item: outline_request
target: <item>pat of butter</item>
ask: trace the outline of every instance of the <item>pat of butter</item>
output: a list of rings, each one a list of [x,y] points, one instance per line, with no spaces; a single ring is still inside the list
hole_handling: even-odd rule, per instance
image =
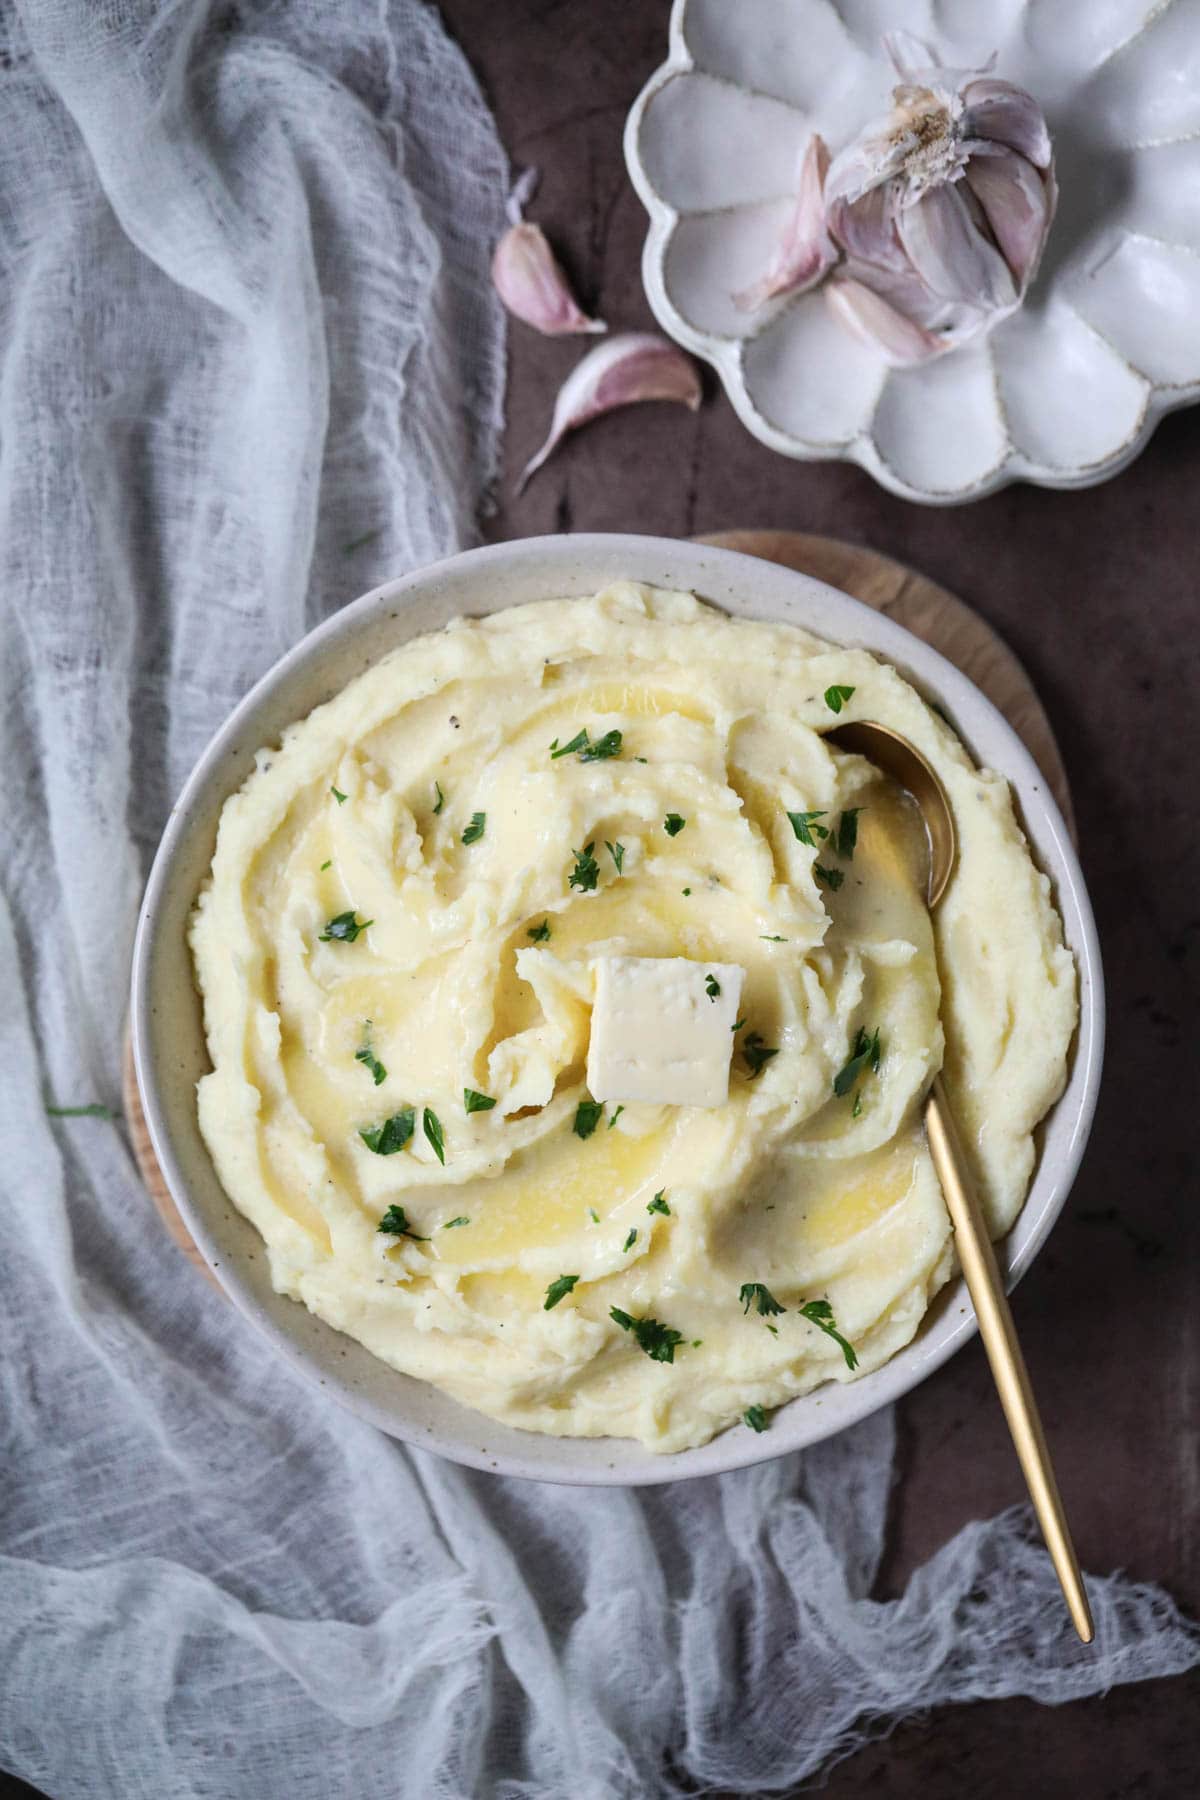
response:
[[[587,1088],[596,1101],[716,1107],[726,1102],[735,1023],[745,974],[741,966],[679,958],[600,957],[594,960],[595,987],[587,1068]]]

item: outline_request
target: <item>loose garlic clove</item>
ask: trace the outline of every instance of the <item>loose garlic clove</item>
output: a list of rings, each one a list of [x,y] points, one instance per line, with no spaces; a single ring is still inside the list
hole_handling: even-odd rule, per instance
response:
[[[787,292],[802,292],[816,284],[836,259],[837,251],[826,229],[823,188],[830,161],[829,149],[818,133],[809,139],[801,164],[794,210],[768,270],[758,281],[734,295],[735,304],[742,310],[756,310],[768,299]]]
[[[524,468],[516,490],[520,493],[536,470],[542,466],[568,432],[613,409],[642,401],[661,400],[681,402],[695,412],[703,395],[697,370],[690,358],[666,339],[647,333],[620,334],[588,352],[569,376],[558,394],[547,441]]]
[[[521,220],[509,226],[497,244],[492,263],[492,282],[503,304],[515,316],[545,335],[593,334],[606,332],[605,322],[588,317],[577,304],[566,277],[539,225]]]
[[[833,314],[862,340],[882,351],[888,361],[897,366],[910,366],[924,362],[953,348],[956,340],[948,336],[940,336],[914,323],[874,291],[853,279],[838,274],[824,287],[826,301]]]

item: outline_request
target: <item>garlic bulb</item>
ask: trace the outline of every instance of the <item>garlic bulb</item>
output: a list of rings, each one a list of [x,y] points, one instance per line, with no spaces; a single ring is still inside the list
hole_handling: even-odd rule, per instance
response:
[[[590,350],[576,366],[558,393],[549,434],[543,446],[524,468],[518,486],[518,494],[568,432],[617,407],[645,400],[669,400],[681,402],[694,411],[700,406],[702,391],[696,366],[684,352],[664,338],[649,333],[628,333],[617,335]]]
[[[753,292],[756,296],[810,285],[828,269],[827,299],[838,317],[900,364],[918,362],[951,350],[990,328],[1019,305],[1036,271],[1055,208],[1057,193],[1051,142],[1042,112],[1029,93],[987,72],[943,69],[927,46],[901,33],[884,39],[900,79],[889,115],[869,127],[833,158],[823,178],[819,224],[810,193],[804,203],[810,254],[791,256],[795,278],[772,288],[769,273]],[[804,163],[811,176],[825,147],[815,136]],[[814,276],[814,255],[824,265]]]

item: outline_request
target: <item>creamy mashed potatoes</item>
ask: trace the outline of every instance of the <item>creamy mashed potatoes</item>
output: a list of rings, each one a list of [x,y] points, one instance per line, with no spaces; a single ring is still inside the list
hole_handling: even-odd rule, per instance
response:
[[[686,595],[619,583],[594,598],[523,606],[410,642],[287,733],[223,810],[211,877],[190,930],[214,1071],[199,1082],[199,1123],[227,1193],[265,1238],[274,1284],[389,1363],[508,1423],[548,1433],[631,1436],[663,1452],[698,1444],[746,1414],[761,1428],[772,1408],[821,1382],[875,1369],[909,1340],[953,1264],[951,1231],[922,1133],[921,1101],[943,1061],[996,1235],[1012,1225],[1033,1170],[1032,1130],[1062,1089],[1077,988],[1046,878],[1034,868],[1002,778],[973,768],[954,735],[892,667],[785,626],[733,621]],[[727,1101],[714,1107],[592,1104],[584,1084],[597,957],[684,958],[745,969]],[[862,759],[835,750],[821,733],[852,718],[879,720],[904,732],[940,770],[957,816],[960,863],[932,924],[923,900],[926,847],[913,806]],[[837,719],[826,695],[848,690]]]

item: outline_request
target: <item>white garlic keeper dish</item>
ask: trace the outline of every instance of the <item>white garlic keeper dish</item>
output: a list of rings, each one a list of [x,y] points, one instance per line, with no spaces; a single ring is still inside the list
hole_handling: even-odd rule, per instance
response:
[[[136,934],[132,981],[132,1042],[138,1082],[153,1149],[179,1213],[230,1300],[296,1370],[384,1432],[470,1466],[516,1476],[577,1484],[640,1485],[729,1470],[804,1447],[854,1423],[914,1387],[966,1341],[976,1327],[963,1282],[955,1278],[937,1297],[913,1341],[882,1368],[848,1384],[830,1383],[781,1407],[764,1435],[739,1425],[698,1448],[672,1455],[655,1454],[632,1440],[556,1438],[506,1427],[395,1371],[271,1286],[261,1239],[224,1193],[199,1132],[195,1089],[209,1063],[186,933],[190,912],[213,855],[220,809],[251,773],[255,753],[395,647],[458,616],[479,616],[527,602],[590,594],[619,578],[693,591],[733,615],[792,623],[842,644],[868,649],[893,664],[954,719],[973,756],[1010,780],[1035,858],[1050,877],[1079,972],[1080,1016],[1066,1090],[1039,1132],[1039,1156],[1028,1199],[1001,1252],[1011,1281],[1027,1270],[1063,1206],[1088,1138],[1098,1089],[1103,1047],[1103,976],[1092,911],[1070,836],[1041,773],[1006,720],[961,672],[902,627],[837,590],[781,566],[706,546],[633,535],[534,538],[470,551],[392,581],[353,603],[304,638],[247,695],[202,755],[170,816],[149,880]]]
[[[797,459],[853,460],[903,498],[940,505],[975,499],[1018,479],[1049,487],[1083,487],[1107,479],[1134,459],[1163,415],[1200,398],[1200,0],[767,0],[674,0],[667,57],[635,102],[625,130],[626,165],[651,219],[643,257],[643,285],[659,323],[681,346],[712,363],[744,425],[767,446]],[[1044,109],[1056,152],[1059,203],[1038,274],[1023,304],[988,335],[917,368],[896,369],[834,319],[820,288],[740,312],[732,295],[764,270],[791,211],[800,156],[812,132],[819,130],[834,154],[887,108],[896,76],[881,42],[885,30],[922,38],[946,67],[977,68],[996,52],[995,74],[1029,90]]]

